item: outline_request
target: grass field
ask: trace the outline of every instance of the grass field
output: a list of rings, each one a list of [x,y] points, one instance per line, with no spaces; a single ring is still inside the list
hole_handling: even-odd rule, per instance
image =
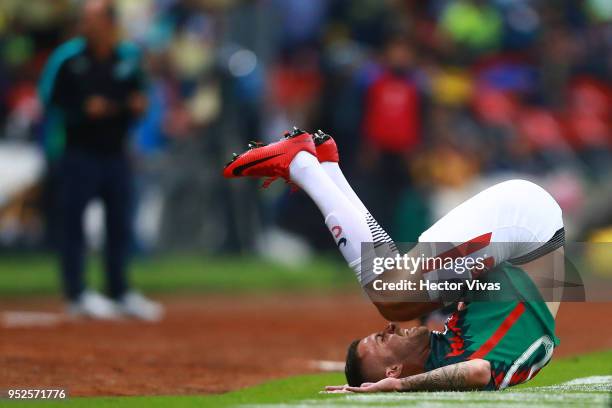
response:
[[[67,401],[37,401],[38,406],[49,407],[165,407],[282,406],[293,407],[338,406],[342,407],[399,406],[443,407],[466,406],[486,407],[515,406],[553,407],[560,406],[587,407],[594,406],[609,407],[612,390],[612,350],[564,359],[556,359],[529,383],[500,392],[440,393],[422,393],[359,395],[319,394],[325,385],[343,383],[344,379],[341,373],[318,374],[286,378],[220,395],[71,398]],[[133,281],[138,288],[146,292],[178,294],[192,292],[232,293],[286,290],[300,292],[309,291],[358,290],[352,275],[343,264],[332,259],[320,258],[299,268],[292,269],[251,258],[210,258],[179,255],[137,260],[133,266]],[[0,297],[21,297],[59,294],[59,285],[56,260],[50,256],[4,256],[0,256]],[[89,264],[89,277],[93,287],[102,287],[103,277],[96,259]],[[8,406],[15,407],[33,404],[13,401]]]
[[[308,263],[295,268],[291,268],[252,257],[209,257],[181,254],[137,259],[133,262],[131,278],[134,284],[138,289],[148,293],[213,292],[248,292],[286,290],[306,291],[311,290],[331,290],[353,286],[357,288],[354,277],[346,265],[335,259],[319,257]],[[0,296],[54,295],[60,293],[59,272],[56,258],[49,255],[1,255],[0,260]],[[88,280],[93,287],[101,288],[103,284],[103,275],[100,260],[93,257],[88,264]]]
[[[528,383],[499,392],[469,392],[465,393],[449,392],[424,393],[359,394],[322,394],[318,392],[326,385],[343,383],[343,374],[337,373],[302,376],[273,381],[257,386],[221,395],[203,396],[190,396],[86,398],[76,398],[60,402],[41,401],[40,406],[49,407],[55,406],[62,407],[161,407],[174,406],[181,407],[272,406],[302,407],[309,406],[332,406],[349,407],[392,406],[453,407],[458,405],[484,407],[490,406],[543,407],[569,406],[578,407],[610,407],[610,395],[612,391],[612,350],[578,357],[555,360],[534,379]],[[9,406],[21,406],[26,404],[16,403]]]

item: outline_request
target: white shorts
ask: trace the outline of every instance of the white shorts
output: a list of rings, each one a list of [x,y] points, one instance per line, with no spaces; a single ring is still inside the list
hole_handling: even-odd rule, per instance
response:
[[[560,207],[551,195],[538,185],[524,180],[510,180],[490,187],[464,202],[452,210],[419,236],[419,242],[446,243],[451,247],[470,242],[480,242],[478,251],[469,255],[482,256],[490,260],[487,264],[489,268],[506,261],[519,265],[537,258],[563,245],[564,239],[562,212]]]

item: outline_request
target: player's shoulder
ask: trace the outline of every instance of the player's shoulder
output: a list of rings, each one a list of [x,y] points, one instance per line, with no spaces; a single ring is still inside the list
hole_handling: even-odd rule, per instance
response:
[[[85,51],[86,46],[86,42],[85,38],[81,37],[75,37],[59,45],[52,53],[49,58],[49,64],[58,66],[75,57],[79,55]]]
[[[58,75],[64,68],[68,62],[75,59],[85,51],[86,45],[86,40],[82,37],[75,37],[59,45],[50,55],[40,77],[39,88],[39,92],[42,99],[46,104],[50,101],[52,90],[56,79]]]

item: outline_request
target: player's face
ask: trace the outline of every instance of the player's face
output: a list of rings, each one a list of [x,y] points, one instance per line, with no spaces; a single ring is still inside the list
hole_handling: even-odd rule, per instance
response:
[[[81,18],[82,28],[85,35],[86,36],[91,39],[98,39],[102,37],[108,37],[114,30],[115,26],[114,19],[111,17],[109,9],[109,0],[89,0],[84,7]]]
[[[424,371],[424,364],[430,349],[430,331],[424,326],[403,329],[390,322],[382,331],[373,333],[360,341],[358,348],[358,352],[361,358],[363,374],[371,380],[379,380],[388,376],[388,368],[401,364],[401,376],[413,375]]]

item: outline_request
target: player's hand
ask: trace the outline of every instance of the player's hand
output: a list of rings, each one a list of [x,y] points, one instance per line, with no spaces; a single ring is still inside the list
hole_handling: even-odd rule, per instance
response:
[[[364,383],[359,387],[352,387],[347,385],[341,386],[330,386],[326,387],[326,391],[332,393],[345,393],[349,392],[358,393],[366,393],[389,392],[401,391],[401,381],[396,378],[389,377],[374,383]]]
[[[325,388],[325,392],[328,393],[347,393],[350,392],[345,390],[348,386],[348,384],[343,384],[345,385],[326,386]]]
[[[351,392],[360,393],[392,392],[400,391],[401,387],[401,382],[398,378],[389,377],[374,383],[365,383],[358,387],[347,387],[346,390]]]
[[[139,92],[135,92],[130,95],[128,99],[128,107],[131,113],[135,115],[140,115],[146,111],[148,102],[145,96]]]
[[[106,98],[102,96],[98,95],[93,95],[88,98],[85,103],[85,111],[90,118],[97,119],[102,118],[108,116],[112,114],[114,109],[112,103]]]

